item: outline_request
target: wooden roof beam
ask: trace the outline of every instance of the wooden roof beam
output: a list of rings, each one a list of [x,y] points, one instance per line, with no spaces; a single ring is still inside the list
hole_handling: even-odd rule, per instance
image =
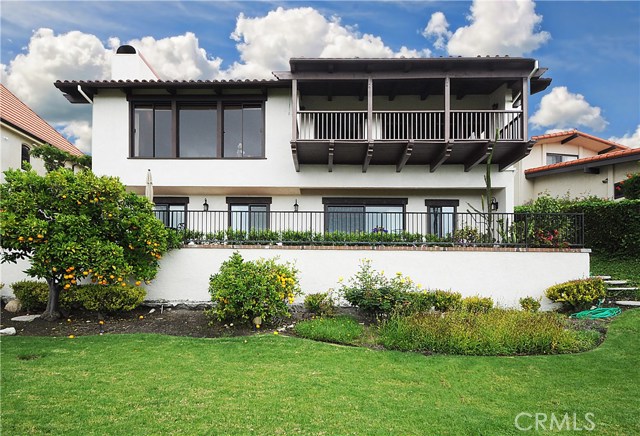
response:
[[[469,159],[465,162],[464,167],[464,171],[468,172],[488,157],[492,150],[493,146],[486,142],[487,143],[480,144],[475,152],[473,152]]]
[[[522,145],[514,146],[513,150],[506,155],[499,164],[499,172],[503,171],[510,166],[515,163],[519,161],[525,157],[529,154],[535,142],[534,141],[530,141]]]
[[[441,166],[448,158],[451,154],[453,147],[453,142],[450,142],[443,145],[440,152],[439,152],[434,161],[430,163],[430,172],[435,172],[439,166]]]
[[[332,172],[333,171],[334,161],[335,141],[331,139],[328,152],[328,172]]]
[[[374,145],[373,142],[369,142],[368,145],[365,157],[363,164],[362,171],[363,173],[367,172],[369,166],[372,158],[373,154]]]
[[[296,172],[300,172],[300,166],[298,157],[298,153],[297,144],[295,141],[291,141],[291,148],[294,166]]]
[[[576,133],[573,134],[562,140],[561,139],[561,144],[565,144],[573,140],[574,139],[578,138],[580,135]]]
[[[414,145],[414,141],[412,138],[405,146],[404,152],[396,166],[396,172],[401,172],[402,168],[403,169],[411,155],[413,150]]]

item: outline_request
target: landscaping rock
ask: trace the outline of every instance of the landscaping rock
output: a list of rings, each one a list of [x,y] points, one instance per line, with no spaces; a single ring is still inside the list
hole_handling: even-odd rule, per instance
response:
[[[20,316],[11,318],[11,321],[20,322],[31,322],[36,319],[39,318],[40,318],[41,315],[23,315],[25,316]]]
[[[624,300],[620,301],[617,301],[615,302],[617,305],[635,307],[640,307],[640,301],[633,301]]]
[[[14,299],[10,301],[9,301],[5,307],[5,310],[8,312],[14,313],[18,312],[22,309],[22,305],[19,299]]]
[[[1,329],[0,332],[0,336],[9,336],[16,335],[16,329],[13,327],[7,327],[9,328]]]

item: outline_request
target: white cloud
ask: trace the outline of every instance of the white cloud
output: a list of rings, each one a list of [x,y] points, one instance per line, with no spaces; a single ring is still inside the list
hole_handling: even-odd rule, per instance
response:
[[[162,79],[175,80],[213,79],[219,76],[222,59],[209,57],[204,49],[199,46],[199,41],[195,34],[188,32],[182,35],[158,39],[149,36],[136,40],[132,40],[126,43],[140,50],[145,58]],[[108,42],[112,47],[118,40],[113,38]]]
[[[596,131],[601,131],[605,129],[608,123],[601,114],[600,107],[590,105],[581,94],[576,94],[569,92],[567,88],[562,86],[553,88],[550,93],[542,97],[539,107],[535,114],[530,117],[530,121],[534,127],[551,127],[555,129],[565,129],[582,126],[587,127]]]
[[[233,64],[224,74],[230,77],[237,78],[272,78],[271,71],[287,70],[289,59],[293,57],[372,57],[377,58],[430,56],[429,50],[414,50],[403,47],[397,52],[386,46],[380,37],[369,34],[360,34],[355,28],[342,25],[337,17],[328,19],[311,7],[286,9],[280,7],[264,16],[252,18],[240,14],[231,38],[236,41],[241,61]]]
[[[431,37],[435,38],[434,47],[437,49],[442,50],[446,48],[446,41],[454,34],[449,31],[449,24],[446,19],[445,15],[441,12],[434,12],[432,15],[427,25],[422,34],[426,37]]]
[[[616,137],[614,136],[609,138],[609,141],[628,146],[634,148],[640,148],[640,123],[636,129],[634,133],[626,133],[621,137]]]
[[[535,14],[535,3],[531,0],[493,1],[473,0],[468,18],[470,24],[456,29],[453,33],[448,30],[448,24],[445,16],[440,12],[434,13],[423,33],[426,37],[437,37],[434,44],[437,49],[446,48],[449,54],[456,56],[499,55],[522,56],[535,50],[547,42],[550,38],[550,34],[545,31],[537,31],[543,16]]]
[[[84,120],[77,120],[66,123],[55,126],[63,135],[71,139],[71,141],[77,148],[86,153],[90,153],[91,151],[92,128],[89,122]]]

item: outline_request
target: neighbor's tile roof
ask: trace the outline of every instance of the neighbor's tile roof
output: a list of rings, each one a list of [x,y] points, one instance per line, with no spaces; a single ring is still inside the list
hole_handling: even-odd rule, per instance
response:
[[[531,174],[563,168],[588,164],[596,164],[593,166],[599,166],[606,165],[607,161],[622,158],[627,158],[637,154],[640,162],[640,148],[624,148],[626,149],[587,157],[559,163],[532,168],[525,170],[525,175]]]
[[[0,84],[0,117],[2,120],[42,141],[50,144],[73,155],[79,156],[84,154],[59,133],[59,132],[46,122],[5,87],[4,85]]]
[[[601,138],[573,129],[573,130],[564,131],[541,135],[532,137],[532,140],[538,142],[549,142],[548,139],[554,139],[561,140],[573,136],[582,137],[582,138],[600,143],[610,148],[614,148],[618,150],[626,150],[630,148],[626,146]]]

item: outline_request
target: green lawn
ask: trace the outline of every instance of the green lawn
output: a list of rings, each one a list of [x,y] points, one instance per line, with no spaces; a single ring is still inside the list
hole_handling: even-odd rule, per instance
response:
[[[521,435],[546,433],[541,431],[521,432],[514,427],[514,418],[521,412],[573,417],[574,412],[583,426],[589,424],[582,417],[593,412],[597,435],[640,435],[638,412],[640,408],[640,310],[628,311],[613,322],[604,345],[583,354],[522,357],[484,357],[432,356],[340,346],[269,334],[245,338],[197,339],[150,335],[114,335],[68,338],[9,337],[1,340],[2,435],[52,434],[67,435],[113,434],[117,435],[174,434],[372,434]],[[522,419],[521,425],[532,425],[533,419]]]
[[[616,279],[621,279],[628,280],[632,285],[640,286],[640,258],[632,257],[619,257],[603,254],[592,254],[590,258],[590,267],[592,275],[609,275]]]

